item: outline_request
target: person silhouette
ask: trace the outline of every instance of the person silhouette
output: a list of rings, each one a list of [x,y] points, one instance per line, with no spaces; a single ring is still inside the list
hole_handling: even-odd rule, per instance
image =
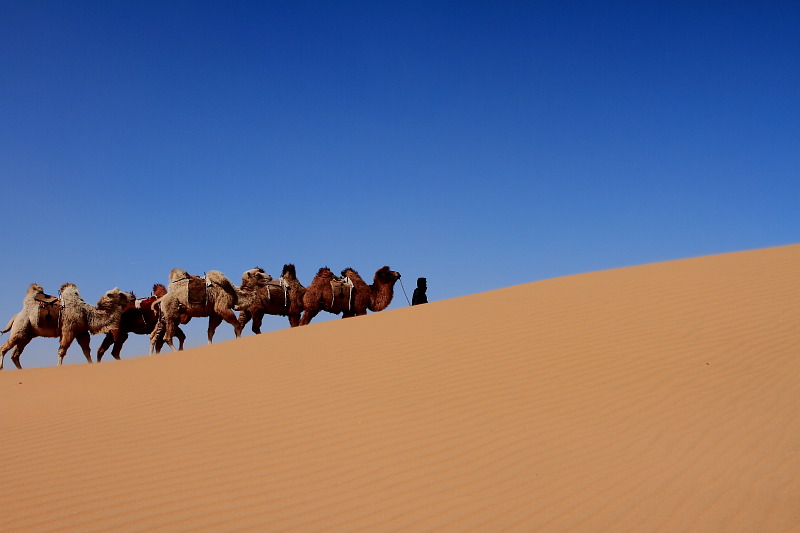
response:
[[[414,289],[412,299],[412,306],[420,304],[428,303],[426,292],[427,288],[426,279],[427,278],[421,277],[417,279],[417,287]]]

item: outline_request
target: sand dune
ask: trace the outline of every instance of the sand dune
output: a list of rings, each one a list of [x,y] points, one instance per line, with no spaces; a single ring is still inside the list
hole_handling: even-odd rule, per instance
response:
[[[0,374],[2,478],[1,525],[7,531],[245,531],[788,531],[800,529],[800,245],[633,267],[549,280],[347,320],[317,323],[171,354],[99,364],[5,371]]]

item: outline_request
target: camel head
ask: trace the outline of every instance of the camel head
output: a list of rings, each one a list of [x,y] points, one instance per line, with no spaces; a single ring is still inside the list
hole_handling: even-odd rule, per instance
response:
[[[250,289],[255,287],[264,286],[267,282],[272,281],[273,277],[258,266],[243,273],[242,277],[241,288],[244,289]]]
[[[384,266],[378,270],[375,274],[374,281],[377,284],[384,284],[392,286],[400,279],[401,275],[400,272],[392,271],[389,266]]]
[[[135,307],[136,296],[133,293],[120,291],[119,288],[115,288],[109,291],[108,291],[99,299],[96,308],[111,311],[121,308],[125,310],[131,309]]]
[[[165,295],[166,295],[167,291],[166,287],[162,284],[158,283],[153,285],[152,292],[153,296],[159,298]]]

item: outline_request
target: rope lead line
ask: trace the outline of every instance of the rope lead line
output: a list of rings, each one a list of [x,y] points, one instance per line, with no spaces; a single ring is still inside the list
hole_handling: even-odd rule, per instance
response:
[[[407,295],[403,284],[402,279],[399,279],[403,293],[406,299],[409,306],[411,305],[411,302],[409,300]]]

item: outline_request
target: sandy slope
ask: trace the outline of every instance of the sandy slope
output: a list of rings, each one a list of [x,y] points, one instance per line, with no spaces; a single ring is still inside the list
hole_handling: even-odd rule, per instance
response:
[[[784,531],[800,529],[800,245],[635,267],[556,279],[343,321],[325,322],[171,354],[105,363],[0,373],[2,530],[295,531]]]

